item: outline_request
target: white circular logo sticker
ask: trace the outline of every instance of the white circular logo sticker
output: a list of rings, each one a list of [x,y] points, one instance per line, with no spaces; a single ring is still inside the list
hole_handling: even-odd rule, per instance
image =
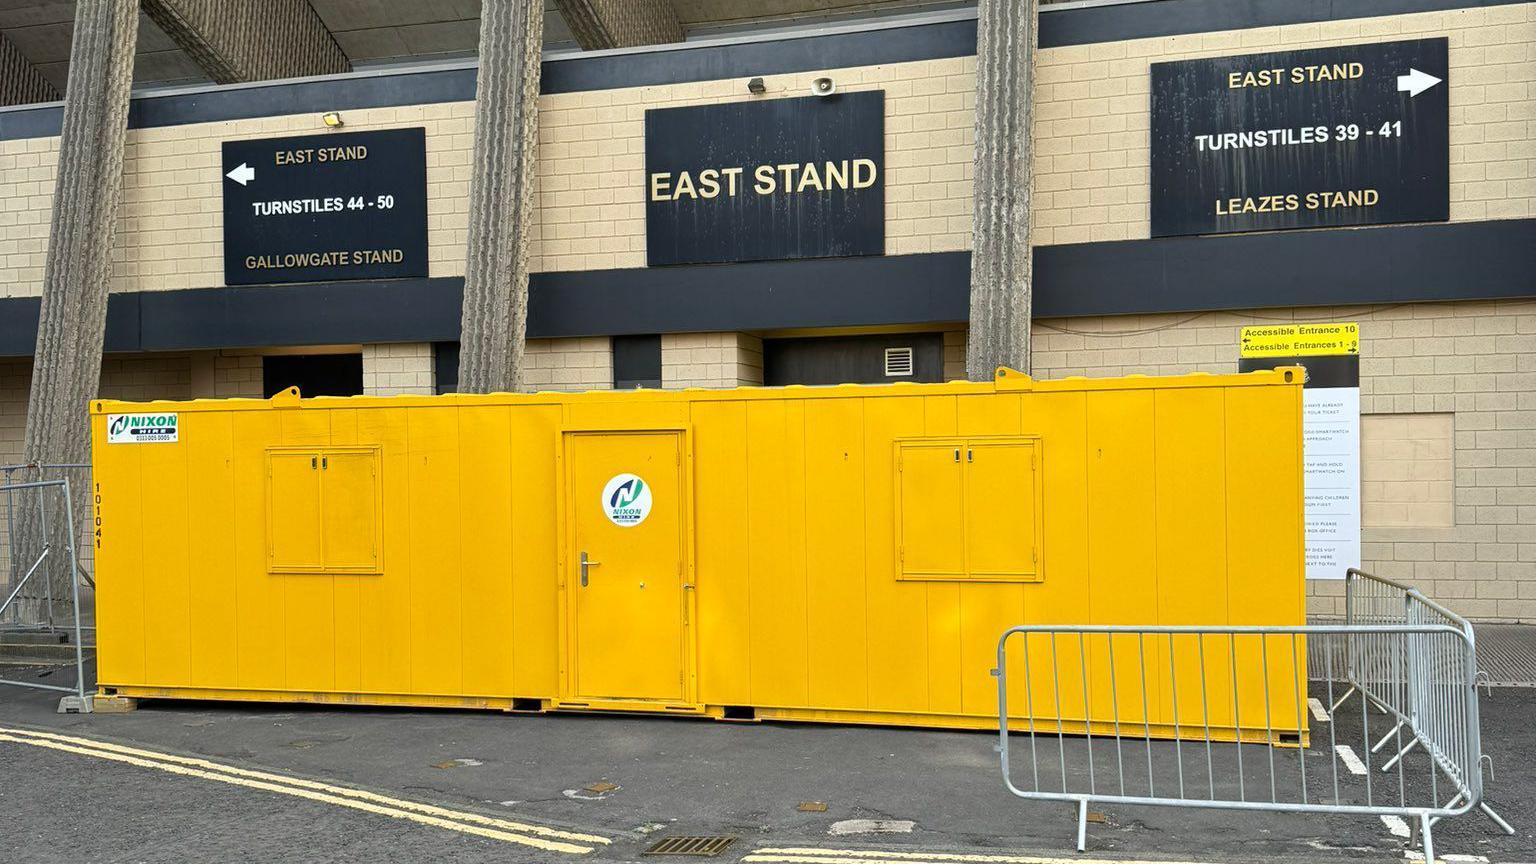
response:
[[[649,514],[652,504],[652,495],[650,487],[637,474],[621,473],[609,480],[602,491],[601,504],[604,512],[613,523],[621,527],[632,527],[644,521]]]

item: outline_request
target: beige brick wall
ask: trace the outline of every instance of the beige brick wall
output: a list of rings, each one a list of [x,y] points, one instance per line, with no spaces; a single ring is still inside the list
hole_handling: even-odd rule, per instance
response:
[[[191,355],[191,398],[264,398],[263,356],[260,352],[232,349],[233,350],[196,352]]]
[[[945,381],[965,380],[967,376],[966,371],[967,358],[966,331],[961,330],[943,332],[943,376]]]
[[[1451,221],[1529,217],[1536,213],[1536,67],[1536,4],[1524,4],[1270,27],[1058,48],[1040,52],[1037,82],[1034,243],[1044,245],[1146,238],[1150,230],[1149,170],[1150,62],[1446,35],[1449,41]]]
[[[1035,241],[1038,245],[1143,238],[1149,233],[1149,68],[1152,61],[1440,35],[1450,38],[1451,219],[1525,218],[1536,213],[1536,63],[1536,2],[1489,7],[1054,48],[1041,51],[1037,85]],[[543,96],[541,106],[536,222],[531,252],[534,271],[607,269],[645,266],[643,116],[646,108],[738,101],[747,97],[740,79]],[[805,94],[812,78],[830,74],[844,90],[883,89],[886,93],[887,253],[895,255],[970,248],[975,58],[953,58],[769,76],[769,97]],[[130,131],[125,164],[124,205],[114,257],[114,291],[165,290],[219,286],[223,280],[219,157],[220,141],[323,132],[318,116],[306,114]],[[346,110],[346,131],[422,125],[427,131],[431,276],[463,274],[473,103]],[[0,141],[0,297],[39,293],[57,151],[57,138]]]
[[[763,347],[761,338],[751,334],[730,332],[667,334],[662,336],[662,386],[666,389],[703,388],[727,388],[741,386],[760,386],[763,382]]]
[[[213,123],[130,130],[125,154],[123,200],[113,255],[112,291],[175,290],[223,285],[220,149],[222,141],[324,132],[318,116],[306,114]],[[429,206],[428,241],[433,276],[462,273],[468,168],[473,102],[346,112],[348,132],[425,124],[430,129],[427,160]],[[57,157],[57,138],[0,141],[0,297],[36,295],[40,288]]]
[[[192,398],[192,356],[187,354],[141,354],[137,355],[109,355],[103,359],[100,394],[104,398],[140,401]],[[29,358],[0,358],[0,464],[12,464],[21,460],[26,409],[31,383],[31,362]]]
[[[108,355],[103,361],[99,393],[103,398],[133,401],[150,401],[158,399],[184,400],[191,398],[191,357],[187,354],[135,354],[131,355]]]
[[[535,270],[577,270],[645,266],[643,120],[645,109],[740,101],[747,98],[743,78],[718,81],[543,96],[540,119],[539,234],[534,246]],[[806,95],[811,81],[826,74],[844,91],[884,89],[886,97],[887,254],[902,254],[969,249],[974,110],[974,57],[825,70],[766,77],[767,98]]]
[[[23,445],[26,409],[30,387],[31,359],[0,358],[0,465],[14,464],[20,461]]]
[[[373,396],[414,395],[433,395],[436,391],[432,347],[430,343],[387,343],[362,346],[363,374],[363,390],[365,395]]]
[[[1037,321],[1034,330],[1034,375],[1043,378],[1234,371],[1240,327],[1277,321],[1353,320],[1362,324],[1361,409],[1363,415],[1452,415],[1453,525],[1439,528],[1368,526],[1363,530],[1365,568],[1380,575],[1407,581],[1465,614],[1484,620],[1536,621],[1536,300],[1117,317]],[[1316,613],[1342,614],[1339,583],[1309,583],[1309,607]],[[1363,506],[1370,507],[1376,502],[1363,490]]]
[[[202,351],[191,354],[191,383],[190,392],[192,398],[259,398],[263,395],[262,364],[260,355],[234,352]]]
[[[524,389],[532,391],[557,391],[572,392],[613,389],[612,354],[610,340],[606,337],[587,337],[559,339],[535,339],[527,341],[523,379]]]
[[[542,96],[535,229],[530,255],[534,271],[607,269],[645,266],[643,119],[645,109],[746,99],[743,82],[721,81]],[[125,159],[124,197],[115,250],[112,291],[143,291],[215,287],[223,284],[220,148],[222,141],[324,132],[317,114],[130,130]],[[900,254],[969,248],[974,57],[776,75],[769,79],[770,96],[804,95],[815,76],[832,75],[843,90],[886,90],[887,252]],[[346,132],[424,125],[427,131],[428,229],[430,276],[463,275],[474,104],[462,102],[345,111]],[[0,141],[0,296],[35,296],[40,289],[57,155],[57,138]]]
[[[214,391],[211,395],[215,398],[254,398],[259,399],[264,397],[263,362],[261,355],[252,353],[230,352],[219,352],[214,359],[215,368]]]
[[[762,386],[764,382],[764,353],[763,342],[760,337],[751,334],[737,333],[736,368],[736,386]]]
[[[1369,528],[1442,528],[1454,526],[1454,413],[1413,413],[1409,414],[1368,414],[1363,416],[1360,429],[1361,446],[1362,526]]]

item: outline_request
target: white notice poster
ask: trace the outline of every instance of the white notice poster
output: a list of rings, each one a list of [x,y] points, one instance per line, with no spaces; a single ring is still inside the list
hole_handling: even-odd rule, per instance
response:
[[[1303,390],[1304,419],[1303,424],[1305,475],[1305,534],[1306,576],[1310,579],[1343,579],[1348,568],[1359,567],[1361,558],[1359,387],[1307,388]]]

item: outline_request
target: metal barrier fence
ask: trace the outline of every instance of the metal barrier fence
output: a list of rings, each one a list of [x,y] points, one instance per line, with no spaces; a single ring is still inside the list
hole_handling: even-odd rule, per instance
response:
[[[73,694],[75,710],[90,711],[86,692],[80,570],[76,550],[73,492],[68,478],[0,483],[0,499],[6,508],[7,532],[0,546],[0,560],[14,574],[0,603],[0,634],[31,631],[54,632],[62,626],[72,631],[76,677],[73,687],[0,677],[0,683]],[[68,576],[68,597],[55,597],[50,571],[55,564],[63,565]],[[68,616],[61,622],[56,614],[59,602],[68,602]],[[36,531],[20,527],[31,519]],[[20,540],[24,536],[34,540],[24,547]],[[63,513],[62,525],[57,514]]]
[[[1424,737],[1412,735],[1405,744],[1397,741],[1399,731],[1434,724],[1438,720],[1422,686],[1416,686],[1417,669],[1397,670],[1391,648],[1369,634],[1351,641],[1349,656],[1343,670],[1332,670],[1350,686],[1329,709],[1337,710],[1354,694],[1393,720],[1393,727],[1370,747],[1369,753],[1379,753],[1390,744],[1398,744],[1393,756],[1384,762],[1380,770],[1389,772],[1407,753],[1427,743]],[[1346,624],[1360,626],[1436,624],[1464,630],[1468,642],[1475,646],[1475,634],[1469,622],[1405,584],[1350,568],[1347,572],[1345,588]],[[1484,801],[1478,800],[1477,807],[1507,834],[1515,834],[1514,828]],[[1481,764],[1489,759],[1479,752],[1471,782],[1481,785]],[[1410,651],[1415,657],[1423,652]]]
[[[1085,850],[1089,802],[1258,811],[1397,816],[1421,835],[1427,860],[1433,860],[1431,827],[1436,819],[1463,814],[1482,803],[1475,650],[1470,626],[1452,615],[1453,624],[1431,621],[1280,627],[1021,626],[1008,629],[998,640],[999,756],[1007,790],[1023,798],[1074,804],[1078,815],[1077,849]],[[1359,712],[1326,713],[1321,705],[1343,705],[1337,695],[1352,686],[1362,693],[1387,692],[1387,698],[1361,700]],[[1380,779],[1370,749],[1378,738],[1396,742],[1399,755]],[[1015,783],[1012,738],[1027,738],[1028,776]],[[1024,685],[1009,692],[1010,662],[1021,665]],[[1327,734],[1327,749],[1309,747],[1314,736]],[[1367,701],[1390,716],[1373,718]]]
[[[86,494],[92,489],[90,464],[65,463],[0,465],[0,485],[55,479],[68,479],[75,496],[75,540],[78,574],[88,587],[94,588],[93,509]],[[18,528],[19,511],[13,495],[0,496],[0,556],[5,555],[4,545]],[[15,562],[0,557],[0,582],[7,590],[19,577]]]

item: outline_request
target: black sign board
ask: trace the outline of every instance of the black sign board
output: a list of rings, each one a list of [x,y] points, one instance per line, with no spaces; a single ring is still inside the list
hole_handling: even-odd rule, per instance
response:
[[[649,265],[871,255],[884,253],[884,91],[850,93],[647,110],[645,114],[647,248]]]
[[[1243,357],[1238,360],[1238,371],[1242,373],[1267,370],[1288,366],[1305,366],[1307,376],[1303,383],[1304,389],[1321,388],[1344,388],[1360,386],[1360,356],[1356,354],[1343,355],[1274,357]]]
[[[423,127],[392,130],[224,142],[222,158],[224,221],[225,281],[231,285],[416,277],[428,274],[425,133]]]
[[[1448,80],[1447,39],[1439,38],[1152,64],[1151,234],[1157,236],[1445,220],[1449,209]]]

